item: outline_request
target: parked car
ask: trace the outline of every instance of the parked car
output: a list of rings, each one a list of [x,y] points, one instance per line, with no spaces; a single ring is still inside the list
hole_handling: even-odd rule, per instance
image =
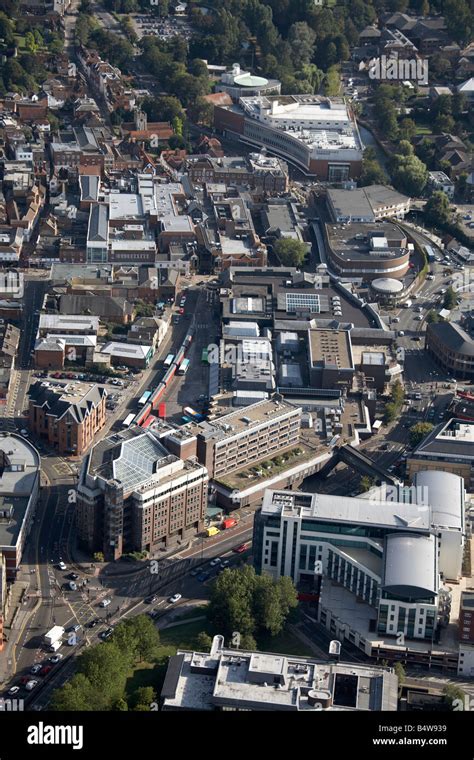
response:
[[[100,638],[105,641],[113,634],[113,628],[109,628],[104,631],[102,631],[99,635]]]
[[[40,664],[35,664],[35,666],[34,664],[30,670],[30,673],[34,675],[42,670],[42,665]]]
[[[87,625],[88,628],[91,629],[95,628],[96,626],[100,624],[101,621],[98,619],[92,619]]]
[[[49,661],[54,664],[56,664],[60,662],[63,659],[63,655],[60,653],[58,653],[49,658]]]
[[[144,599],[144,603],[148,604],[152,604],[157,601],[158,597],[156,594],[153,594]]]
[[[210,563],[210,567],[214,567],[219,564],[220,564],[222,560],[221,559],[220,557],[216,557],[218,558],[214,558]]]
[[[31,679],[25,686],[25,689],[29,691],[32,691],[37,685],[39,683],[38,680]]]
[[[47,665],[43,665],[40,671],[40,675],[44,676],[49,674],[53,668],[53,666],[51,665],[45,664]]]
[[[13,696],[17,694],[20,690],[20,687],[18,686],[14,686],[10,688],[7,693],[9,696]]]
[[[173,604],[178,602],[182,597],[182,595],[178,593],[177,593],[168,599],[169,603]]]
[[[79,578],[79,574],[72,572],[67,576],[69,580],[75,581]]]
[[[206,581],[209,577],[210,573],[207,571],[203,572],[198,575],[198,581],[202,582]]]
[[[62,571],[68,570],[67,569],[67,567],[63,561],[60,561],[58,564],[58,568]]]
[[[105,599],[103,599],[100,603],[100,607],[104,608],[110,605],[111,603],[111,599],[107,598]]]
[[[76,632],[80,630],[81,629],[81,625],[77,624],[71,626],[66,629],[66,633]]]

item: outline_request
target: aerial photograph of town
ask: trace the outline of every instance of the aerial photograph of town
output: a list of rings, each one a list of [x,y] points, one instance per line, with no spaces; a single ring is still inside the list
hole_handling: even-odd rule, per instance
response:
[[[310,725],[339,727],[371,720],[366,753],[414,745],[425,758],[449,752],[449,727],[467,728],[464,713],[474,706],[474,1],[456,0],[0,0],[0,757],[7,760],[1,736],[34,753],[54,744],[98,756],[82,728],[99,713],[104,726],[144,731],[155,718],[163,730],[179,730],[172,712],[204,720],[204,713],[315,712]]]

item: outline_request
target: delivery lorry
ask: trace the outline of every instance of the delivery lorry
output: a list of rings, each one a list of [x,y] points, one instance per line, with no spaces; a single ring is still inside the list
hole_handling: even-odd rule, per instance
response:
[[[56,625],[49,631],[45,634],[44,641],[45,645],[49,647],[53,646],[56,642],[61,641],[65,633],[64,627]]]
[[[62,644],[62,639],[59,639],[54,642],[48,647],[48,651],[55,653],[61,648]]]

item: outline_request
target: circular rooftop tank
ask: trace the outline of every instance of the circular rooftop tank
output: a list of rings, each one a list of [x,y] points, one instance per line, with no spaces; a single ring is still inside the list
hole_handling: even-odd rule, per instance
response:
[[[372,281],[371,285],[372,289],[379,293],[388,294],[395,294],[400,293],[403,289],[403,283],[396,279],[392,278],[379,278]]]
[[[236,76],[234,79],[234,84],[240,87],[250,87],[248,88],[265,86],[268,84],[268,80],[262,77],[254,76],[248,73],[247,73]]]

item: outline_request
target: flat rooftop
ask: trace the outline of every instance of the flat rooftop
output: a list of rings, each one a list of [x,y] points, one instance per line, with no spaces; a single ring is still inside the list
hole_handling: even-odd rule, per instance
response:
[[[444,422],[434,428],[412,453],[410,458],[415,459],[421,457],[442,459],[452,457],[460,461],[466,460],[472,462],[474,455],[474,422],[465,421],[463,420],[452,419],[447,422]]]
[[[162,694],[164,709],[211,710],[227,706],[253,710],[320,711],[323,703],[328,710],[396,710],[398,679],[391,669],[371,666],[328,662],[302,657],[268,653],[224,649],[211,654],[181,650],[170,660]]]
[[[338,330],[310,329],[308,332],[310,352],[310,362],[313,367],[321,366],[327,368],[333,368],[342,369],[353,368],[353,363],[350,336],[350,332],[346,330]]]
[[[273,421],[286,416],[291,413],[297,413],[301,410],[282,400],[278,401],[272,400],[264,400],[222,416],[215,420],[191,424],[190,428],[193,434],[198,434],[208,440],[220,441],[250,430],[262,424]]]
[[[39,475],[40,463],[40,457],[37,451],[27,440],[16,434],[0,435],[0,456],[3,467],[0,476],[0,516],[0,533],[0,547],[12,547],[16,545],[27,511],[29,502]]]
[[[97,332],[100,320],[98,316],[65,315],[41,314],[39,320],[39,331],[60,330],[91,331]]]
[[[385,222],[380,222],[369,224],[351,222],[350,224],[343,224],[337,225],[333,223],[326,224],[326,230],[330,246],[336,255],[350,261],[374,261],[378,259],[388,260],[398,258],[404,254],[408,255],[408,249],[406,245],[406,236],[399,227],[391,223]],[[371,247],[371,241],[373,237],[385,238],[387,242],[387,247],[375,249]]]

